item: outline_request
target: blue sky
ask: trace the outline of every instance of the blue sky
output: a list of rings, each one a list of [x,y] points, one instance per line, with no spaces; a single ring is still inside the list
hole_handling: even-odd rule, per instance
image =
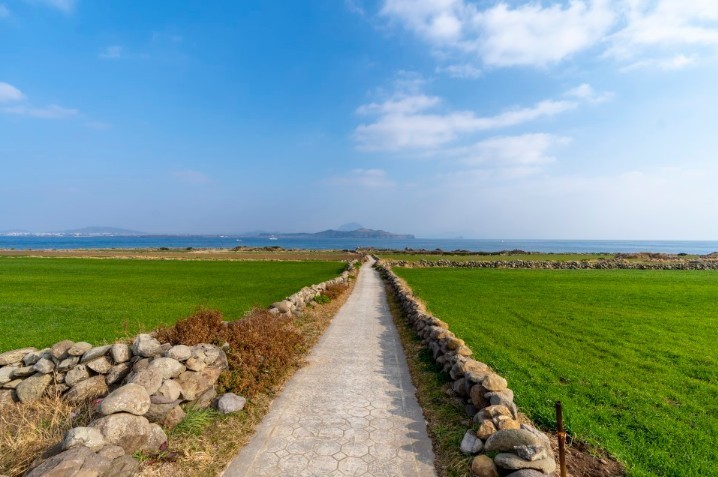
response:
[[[229,233],[253,230],[316,231],[354,220],[367,226],[431,237],[639,239],[717,239],[718,119],[718,2],[707,0],[474,1],[470,0],[307,0],[299,2],[0,0],[0,229],[57,230],[94,225],[116,226],[158,233]]]

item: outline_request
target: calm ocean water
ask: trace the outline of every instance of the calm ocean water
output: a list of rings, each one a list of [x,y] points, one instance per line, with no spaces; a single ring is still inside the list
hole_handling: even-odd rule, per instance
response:
[[[612,253],[649,252],[703,254],[718,252],[718,241],[666,241],[582,240],[500,240],[478,239],[428,239],[398,240],[376,239],[282,239],[275,240],[229,236],[157,236],[75,237],[1,236],[0,241],[0,249],[68,249],[127,248],[157,248],[161,247],[178,248],[229,248],[239,246],[261,247],[266,246],[280,246],[284,248],[309,249],[353,249],[359,247],[369,247],[391,249],[428,249],[484,251],[488,252],[506,250],[520,249],[525,251],[563,253]]]

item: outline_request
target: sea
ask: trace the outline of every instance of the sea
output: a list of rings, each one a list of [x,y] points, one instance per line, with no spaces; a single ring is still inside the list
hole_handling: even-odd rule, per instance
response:
[[[274,240],[267,238],[253,238],[225,235],[218,236],[184,235],[107,236],[0,236],[0,249],[33,250],[161,248],[231,248],[239,246],[256,247],[278,246],[287,249],[353,250],[357,248],[433,250],[439,249],[446,251],[459,250],[491,252],[506,250],[518,250],[549,253],[624,253],[649,252],[677,254],[681,253],[703,255],[718,251],[718,241],[573,240],[472,239],[375,239],[279,238]]]

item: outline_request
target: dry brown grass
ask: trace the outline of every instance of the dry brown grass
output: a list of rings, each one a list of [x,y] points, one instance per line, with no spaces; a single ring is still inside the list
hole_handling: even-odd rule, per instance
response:
[[[148,460],[143,464],[141,475],[145,477],[168,476],[176,477],[195,476],[216,476],[250,439],[255,429],[267,412],[272,401],[286,382],[303,363],[306,356],[326,328],[353,288],[353,283],[349,286],[343,286],[335,290],[335,299],[325,305],[314,305],[308,308],[304,314],[294,319],[272,315],[265,311],[254,311],[241,320],[232,323],[219,333],[223,337],[218,341],[229,342],[228,360],[232,369],[220,377],[220,388],[247,396],[248,403],[243,412],[234,415],[220,416],[209,413],[205,417],[209,420],[200,432],[170,432],[170,450],[177,455],[172,461]],[[201,328],[201,323],[205,320],[209,329],[216,329],[217,315],[203,310],[200,316],[191,317],[180,324],[176,335],[169,333],[162,336],[178,337],[185,333],[205,333]]]
[[[60,442],[67,430],[73,427],[86,425],[92,418],[92,403],[88,402],[80,405],[70,404],[56,395],[32,403],[8,405],[0,409],[0,474],[13,477],[23,475],[32,465],[35,460],[53,446]]]

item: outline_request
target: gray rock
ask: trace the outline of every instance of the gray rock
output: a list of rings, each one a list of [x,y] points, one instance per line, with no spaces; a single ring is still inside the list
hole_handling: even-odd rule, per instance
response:
[[[62,444],[62,449],[65,450],[80,446],[84,446],[96,452],[104,447],[105,443],[104,439],[101,433],[96,429],[88,427],[76,427],[69,430],[66,434]]]
[[[122,447],[115,445],[105,445],[102,449],[98,451],[98,454],[111,460],[114,460],[125,455],[125,451]]]
[[[546,448],[551,449],[551,442],[546,434],[538,430],[534,427],[528,424],[521,424],[520,428],[531,433],[539,439],[543,443]]]
[[[47,389],[47,394],[51,396],[57,396],[61,395],[65,392],[70,389],[70,387],[63,383],[59,383],[57,384],[51,384]]]
[[[108,390],[104,376],[98,375],[82,381],[74,385],[65,395],[65,399],[71,402],[78,402],[102,396],[106,394]]]
[[[65,383],[70,386],[73,386],[78,383],[89,378],[90,376],[90,372],[86,366],[87,365],[78,365],[68,371],[65,377]]]
[[[152,452],[157,452],[167,445],[168,439],[166,434],[160,425],[153,423],[149,425],[151,427],[150,434],[146,443],[142,450]]]
[[[174,380],[170,379],[163,382],[156,394],[161,396],[166,397],[171,400],[176,400],[180,397],[182,389],[181,386]]]
[[[0,366],[4,366],[18,363],[22,362],[23,358],[27,355],[33,352],[37,352],[36,348],[29,347],[8,351],[0,354]]]
[[[178,384],[182,387],[182,395],[185,400],[192,401],[196,399],[201,394],[213,386],[216,382],[222,371],[218,368],[207,368],[199,372],[191,371],[184,371],[177,379]]]
[[[115,364],[123,363],[128,361],[131,359],[132,355],[129,345],[124,343],[117,343],[112,345],[110,349],[110,354]]]
[[[62,359],[57,366],[58,371],[62,371],[60,372],[66,371],[77,365],[80,361],[80,357],[67,357],[69,358]]]
[[[292,305],[290,301],[286,300],[283,301],[277,302],[276,302],[271,305],[272,308],[276,308],[277,309],[282,313],[287,313],[291,312],[292,308]]]
[[[144,358],[134,357],[136,358],[132,361],[132,371],[136,373],[140,371],[144,370],[148,368],[151,361],[151,359],[149,358]]]
[[[176,345],[171,348],[165,353],[166,357],[172,358],[177,360],[181,362],[185,361],[191,357],[192,350],[189,346],[183,345]]]
[[[506,469],[516,470],[523,469],[533,469],[538,470],[546,474],[550,474],[554,472],[556,468],[556,464],[554,458],[546,458],[538,460],[530,461],[525,460],[512,453],[499,453],[494,458],[494,463],[499,467]]]
[[[82,356],[81,361],[83,363],[94,360],[100,357],[105,356],[109,351],[112,345],[103,345],[105,346],[100,346],[92,348],[84,353]]]
[[[247,401],[246,398],[237,395],[233,393],[227,393],[221,396],[217,402],[217,410],[223,414],[227,414],[237,412],[242,410],[246,404]]]
[[[134,339],[132,346],[132,352],[136,355],[144,357],[151,357],[159,355],[162,353],[162,346],[159,341],[148,334],[140,334]]]
[[[55,368],[55,363],[51,360],[46,358],[42,358],[33,365],[33,369],[37,372],[43,374],[47,374],[52,372]]]
[[[26,367],[21,367],[15,368],[14,373],[13,371],[12,378],[15,379],[22,379],[30,376],[34,374],[35,374],[35,369],[34,371],[33,366],[24,366]]]
[[[191,371],[201,371],[207,367],[207,365],[204,359],[204,356],[198,357],[193,356],[185,362],[186,367]]]
[[[104,398],[99,407],[100,414],[107,415],[124,412],[136,415],[144,415],[149,409],[151,404],[150,400],[150,396],[145,388],[139,384],[129,383],[117,389]]]
[[[548,458],[549,454],[546,448],[542,445],[532,446],[524,445],[522,446],[515,446],[514,451],[518,456],[525,460],[533,461]]]
[[[507,389],[507,381],[502,377],[496,374],[490,374],[485,377],[481,384],[486,390],[494,392],[502,391]]]
[[[53,345],[50,350],[51,355],[56,359],[61,360],[67,357],[67,352],[74,344],[74,342],[69,340],[63,340]]]
[[[160,422],[161,425],[169,429],[171,429],[182,421],[186,415],[184,411],[181,406],[178,405],[168,412]]]
[[[105,356],[100,357],[100,358],[87,362],[86,366],[93,371],[100,374],[106,374],[110,372],[113,366],[109,358]]]
[[[496,451],[505,452],[510,452],[514,450],[514,447],[526,445],[541,445],[541,441],[535,434],[523,429],[510,429],[508,430],[499,430],[488,438],[485,444],[485,448],[486,452],[492,452]]]
[[[214,385],[206,390],[201,394],[192,402],[190,407],[193,409],[204,409],[209,407],[214,401],[217,395]]]
[[[102,456],[97,454],[88,448],[83,446],[79,446],[65,451],[50,458],[26,474],[25,477],[68,477],[72,476],[93,477],[105,476],[110,470],[112,461]]]
[[[126,362],[118,364],[112,367],[105,377],[107,385],[111,385],[121,381],[123,379],[128,375],[131,369],[131,364]]]
[[[125,455],[116,459],[112,463],[112,470],[104,477],[129,477],[133,476],[139,472],[140,463],[130,455]]]
[[[186,367],[178,361],[172,358],[164,357],[158,357],[151,361],[147,369],[157,369],[162,375],[162,379],[171,379],[176,377],[186,370]]]
[[[12,376],[14,372],[18,367],[14,365],[11,365],[0,368],[0,385],[10,382],[12,380]]]
[[[13,380],[8,382],[3,385],[4,390],[5,389],[15,389],[19,384],[23,382],[23,380],[21,379],[15,379]]]
[[[85,342],[77,342],[66,351],[69,356],[81,356],[91,349],[92,349],[92,344]]]
[[[43,358],[52,359],[52,356],[49,348],[47,348],[42,350],[34,352],[29,353],[23,357],[23,362],[25,366],[29,366],[33,365]]]
[[[11,404],[15,403],[17,400],[14,390],[6,389],[0,389],[0,409],[5,406]]]
[[[144,387],[150,395],[155,394],[161,386],[163,379],[161,371],[158,369],[149,369],[149,368],[132,374],[128,380],[128,383],[133,383],[138,384]]]
[[[177,400],[165,402],[157,402],[158,400],[154,395],[152,398],[152,403],[149,408],[149,409],[145,414],[145,416],[149,421],[157,423],[162,422],[169,413],[177,406],[183,401]]]
[[[144,417],[126,413],[119,413],[103,417],[91,423],[90,426],[100,431],[106,442],[113,445],[117,445],[123,448],[127,454],[131,454],[145,447],[153,430],[150,425],[149,421]]]
[[[463,438],[460,447],[462,453],[469,454],[478,454],[483,449],[483,445],[482,441],[478,438],[473,430],[468,430],[465,434]]]
[[[19,400],[24,403],[32,402],[38,400],[43,394],[52,380],[52,376],[48,374],[35,374],[18,384],[15,390],[16,395]]]

